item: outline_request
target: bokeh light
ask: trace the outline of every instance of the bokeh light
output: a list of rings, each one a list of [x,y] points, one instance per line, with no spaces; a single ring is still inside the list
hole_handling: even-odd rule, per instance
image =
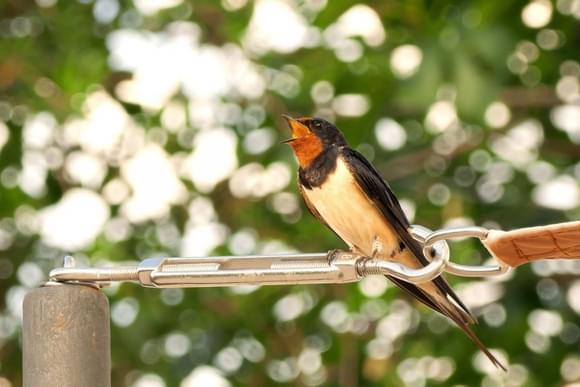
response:
[[[268,254],[323,251],[346,247],[308,213],[295,186],[297,166],[288,147],[278,143],[291,135],[279,115],[318,115],[338,124],[352,147],[365,155],[388,181],[410,221],[434,228],[473,225],[505,229],[577,220],[580,214],[580,69],[577,44],[578,0],[531,0],[523,3],[351,4],[321,0],[234,0],[185,2],[181,0],[104,0],[69,2],[39,0],[17,4],[13,1],[0,4],[0,287],[5,307],[0,313],[0,386],[20,386],[21,306],[26,293],[46,282],[48,272],[71,252],[80,266],[116,265],[151,257]],[[417,305],[385,277],[370,276],[351,286],[237,286],[226,289],[143,289],[133,284],[111,286],[105,290],[111,306],[113,384],[143,387],[298,384],[307,386],[342,385],[573,385],[578,382],[580,327],[580,261],[552,260],[533,263],[494,279],[452,279],[453,287],[481,322],[473,330],[510,366],[507,373],[499,372],[448,320]],[[451,244],[454,262],[488,262],[489,255],[475,240],[464,240]]]

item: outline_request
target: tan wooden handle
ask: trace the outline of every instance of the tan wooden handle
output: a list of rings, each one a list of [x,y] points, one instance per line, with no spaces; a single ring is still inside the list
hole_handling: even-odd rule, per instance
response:
[[[580,259],[580,221],[569,222],[545,226],[525,228],[508,231],[491,230],[486,238],[483,242],[490,252],[504,263],[512,267],[516,267],[528,262],[547,259]]]

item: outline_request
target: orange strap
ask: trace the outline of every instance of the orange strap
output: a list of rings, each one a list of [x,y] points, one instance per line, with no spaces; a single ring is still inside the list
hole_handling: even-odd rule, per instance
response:
[[[580,259],[580,221],[569,222],[545,226],[525,228],[508,231],[491,230],[486,238],[483,242],[490,252],[506,264],[512,267],[516,267],[528,262],[547,259]]]

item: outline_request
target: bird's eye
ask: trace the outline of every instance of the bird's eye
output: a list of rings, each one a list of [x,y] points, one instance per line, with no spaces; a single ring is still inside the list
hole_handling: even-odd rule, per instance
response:
[[[322,128],[322,124],[320,120],[314,119],[316,120],[312,120],[311,124],[312,128],[316,129],[320,129]]]

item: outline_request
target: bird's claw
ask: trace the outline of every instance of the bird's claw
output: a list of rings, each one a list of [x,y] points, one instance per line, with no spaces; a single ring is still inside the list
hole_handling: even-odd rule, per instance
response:
[[[372,256],[371,256],[373,259],[378,257],[381,253],[383,249],[383,245],[382,243],[376,235],[374,239],[373,238],[372,249]]]

